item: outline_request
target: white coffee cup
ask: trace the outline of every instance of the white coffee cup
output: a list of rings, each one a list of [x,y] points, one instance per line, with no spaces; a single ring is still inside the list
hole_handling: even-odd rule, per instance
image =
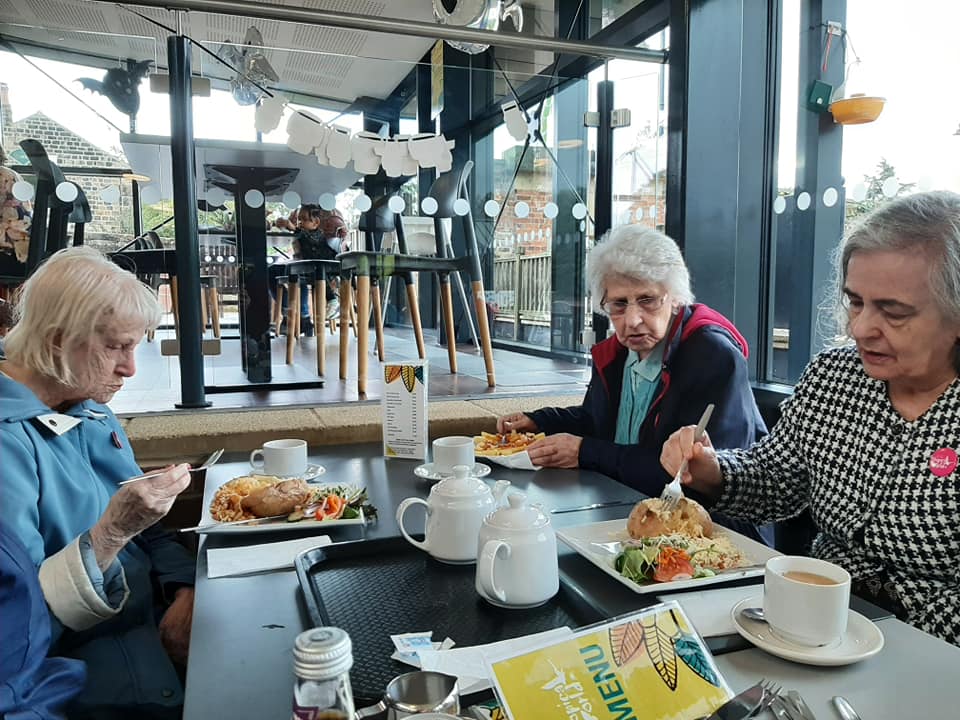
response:
[[[767,561],[765,568],[763,606],[765,617],[772,633],[788,642],[809,647],[829,645],[840,640],[846,631],[849,609],[851,579],[847,570],[827,561],[801,556],[778,556]]]
[[[266,442],[262,447],[253,451],[250,456],[250,464],[255,470],[264,474],[285,477],[303,475],[307,469],[307,441],[296,439],[281,439]],[[258,459],[261,455],[263,459]]]
[[[432,446],[433,469],[438,473],[445,474],[452,474],[453,466],[464,465],[471,468],[475,465],[474,445],[473,438],[465,436],[450,436],[434,439]]]

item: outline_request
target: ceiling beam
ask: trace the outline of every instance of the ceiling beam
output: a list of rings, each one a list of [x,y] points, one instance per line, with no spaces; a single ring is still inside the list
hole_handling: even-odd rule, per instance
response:
[[[153,7],[168,10],[183,10],[205,13],[230,15],[394,34],[465,42],[604,58],[615,58],[646,62],[665,63],[666,52],[632,47],[608,46],[589,41],[573,41],[541,36],[496,32],[406,20],[326,11],[318,9],[267,4],[242,0],[137,0],[133,2],[114,2],[110,0],[109,4]]]

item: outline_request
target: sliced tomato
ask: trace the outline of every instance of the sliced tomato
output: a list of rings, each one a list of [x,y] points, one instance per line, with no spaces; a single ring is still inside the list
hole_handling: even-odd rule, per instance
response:
[[[331,494],[325,497],[315,514],[315,518],[320,521],[328,519],[338,519],[342,514],[346,504],[344,500],[341,496],[335,494]]]
[[[653,579],[658,582],[667,582],[677,579],[681,576],[692,577],[694,570],[689,555],[683,550],[670,547],[663,547],[656,560],[656,569],[653,575]]]

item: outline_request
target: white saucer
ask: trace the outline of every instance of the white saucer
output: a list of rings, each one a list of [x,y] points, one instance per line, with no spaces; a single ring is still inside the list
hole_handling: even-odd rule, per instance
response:
[[[452,477],[452,472],[438,472],[434,467],[434,463],[426,463],[416,467],[414,470],[415,475],[422,478],[432,480],[441,480],[448,477]],[[491,466],[478,462],[473,465],[470,475],[479,478],[486,477],[491,471]]]
[[[317,478],[325,473],[325,468],[321,465],[309,464],[304,473],[296,475],[286,476],[277,476],[283,479],[301,479],[308,482]],[[265,470],[254,468],[254,472],[264,474]]]
[[[870,657],[878,653],[884,645],[883,633],[872,621],[853,610],[849,611],[847,631],[839,642],[824,647],[807,647],[788,642],[774,635],[766,623],[744,617],[740,612],[744,607],[762,607],[762,596],[758,595],[741,601],[731,610],[731,618],[739,634],[757,647],[776,656],[804,664],[823,666],[837,666],[850,664]]]

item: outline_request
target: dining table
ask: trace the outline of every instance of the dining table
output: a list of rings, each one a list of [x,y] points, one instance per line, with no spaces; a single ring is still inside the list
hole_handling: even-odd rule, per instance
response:
[[[297,634],[313,626],[304,593],[293,568],[229,577],[208,578],[207,551],[303,537],[303,530],[280,527],[276,532],[243,534],[205,534],[199,542],[195,600],[185,694],[184,719],[191,720],[214,717],[257,720],[289,718],[294,679],[292,649]],[[839,717],[829,703],[834,695],[844,695],[866,720],[907,717],[953,718],[960,698],[960,684],[950,681],[960,661],[960,649],[890,617],[876,621],[886,640],[883,649],[873,657],[844,667],[819,667],[783,660],[756,649],[736,634],[706,639],[724,679],[737,691],[765,678],[801,693],[819,720]],[[401,535],[394,514],[400,502],[407,497],[427,497],[433,482],[414,473],[421,461],[384,457],[380,443],[312,447],[309,462],[323,468],[322,482],[362,485],[379,514],[367,523],[324,528],[332,543],[387,543]],[[633,504],[645,496],[605,476],[588,470],[541,469],[534,472],[494,466],[487,480],[505,480],[550,514],[552,524],[559,530],[602,521],[625,519]],[[583,605],[585,622],[614,617],[655,604],[670,595],[639,594],[614,579],[579,554],[558,543],[561,591],[569,603]],[[208,507],[215,491],[226,480],[252,472],[246,458],[235,454],[207,470],[204,503]],[[410,512],[404,519],[406,530],[414,534],[423,532],[423,515]],[[404,599],[380,593],[385,608],[402,608]],[[361,684],[362,663],[355,658],[353,683]],[[761,591],[762,576],[736,581],[754,585]],[[477,601],[475,597],[462,599],[468,614]],[[367,591],[376,599],[381,588],[372,585]],[[433,628],[407,627],[398,631],[415,632]]]

